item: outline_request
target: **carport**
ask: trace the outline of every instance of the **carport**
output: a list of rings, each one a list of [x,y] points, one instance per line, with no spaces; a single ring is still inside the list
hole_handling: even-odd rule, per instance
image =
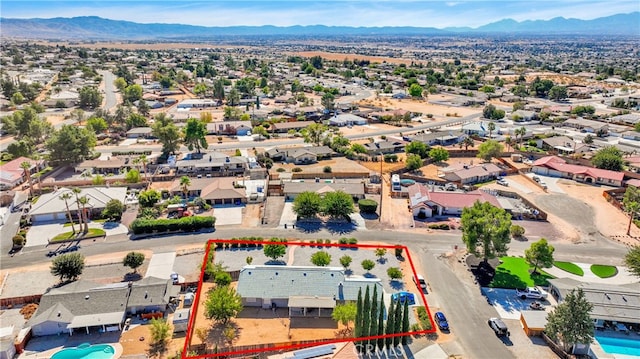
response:
[[[289,311],[289,317],[305,317],[309,316],[318,317],[331,317],[334,308],[336,304],[334,299],[331,297],[307,296],[290,296],[288,301]]]
[[[547,311],[542,311],[522,310],[521,312],[520,321],[523,327],[524,332],[529,336],[539,336],[542,334],[547,323]]]

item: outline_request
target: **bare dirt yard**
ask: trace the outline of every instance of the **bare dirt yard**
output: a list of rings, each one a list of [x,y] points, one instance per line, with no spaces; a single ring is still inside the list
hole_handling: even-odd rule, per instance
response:
[[[435,94],[429,96],[428,100],[402,99],[396,99],[381,97],[368,99],[360,101],[360,105],[368,105],[391,109],[395,110],[400,109],[425,114],[430,114],[441,117],[459,117],[482,113],[482,107],[468,107],[448,106],[431,103],[429,101],[445,101],[450,100],[452,96],[444,94]]]

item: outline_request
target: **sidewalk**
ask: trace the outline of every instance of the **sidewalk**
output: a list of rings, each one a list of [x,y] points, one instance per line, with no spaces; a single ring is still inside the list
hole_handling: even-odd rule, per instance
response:
[[[568,278],[583,282],[608,284],[615,285],[620,285],[633,283],[637,283],[638,279],[631,274],[629,272],[627,268],[622,266],[617,266],[618,272],[615,276],[608,278],[601,278],[592,273],[590,268],[592,264],[580,263],[573,263],[583,269],[585,275],[581,276],[575,275],[555,267],[548,268],[544,268],[544,271],[558,278]]]

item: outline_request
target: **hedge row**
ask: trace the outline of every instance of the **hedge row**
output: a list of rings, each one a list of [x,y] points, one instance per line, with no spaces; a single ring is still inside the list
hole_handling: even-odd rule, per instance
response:
[[[134,234],[153,233],[159,233],[171,231],[194,231],[205,228],[213,228],[215,225],[215,217],[207,217],[191,216],[177,219],[145,219],[139,218],[133,221],[130,227]]]

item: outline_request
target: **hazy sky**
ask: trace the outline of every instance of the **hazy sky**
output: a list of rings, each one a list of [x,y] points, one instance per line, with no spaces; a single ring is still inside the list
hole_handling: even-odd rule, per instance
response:
[[[267,25],[288,26],[292,25],[379,26],[408,26],[429,27],[468,26],[475,27],[506,18],[518,20],[545,20],[561,16],[568,18],[591,19],[621,13],[640,11],[640,0],[619,0],[597,1],[580,0],[494,1],[384,0],[328,0],[322,1],[304,0],[292,1],[270,0],[244,1],[197,1],[141,0],[119,1],[104,0],[46,1],[0,0],[0,13],[2,17],[13,18],[93,16],[144,23],[175,23],[210,26]]]

